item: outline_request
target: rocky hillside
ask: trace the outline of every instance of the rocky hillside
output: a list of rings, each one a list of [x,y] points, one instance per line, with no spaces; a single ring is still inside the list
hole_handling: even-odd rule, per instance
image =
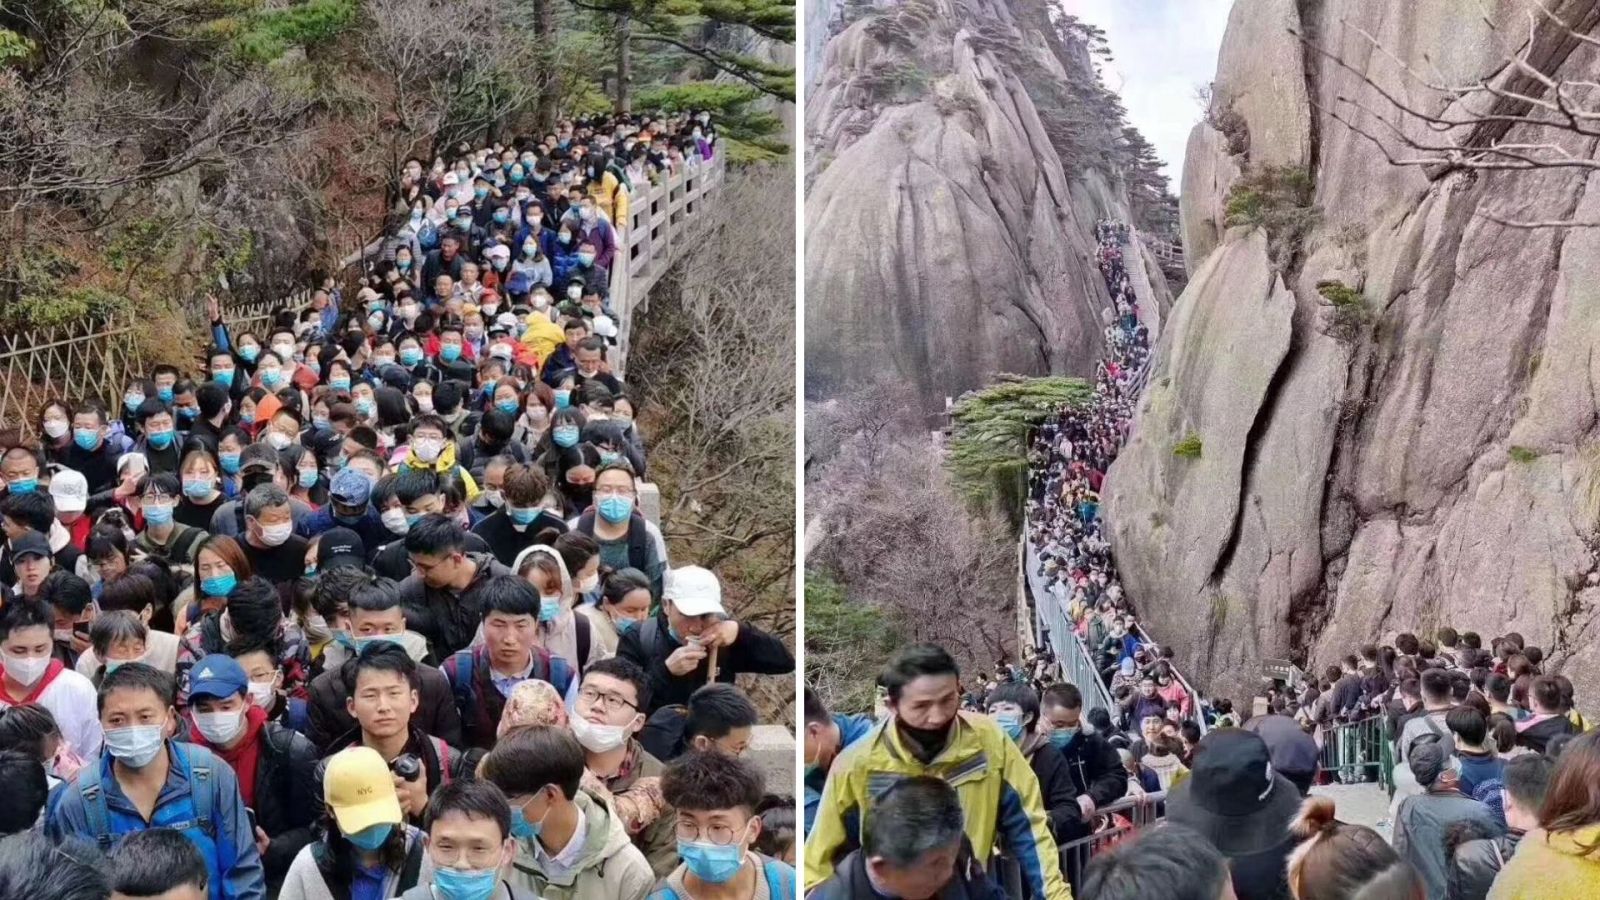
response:
[[[818,400],[891,379],[913,384],[924,413],[942,412],[945,398],[988,383],[996,373],[1089,375],[1100,354],[1107,293],[1093,261],[1092,225],[1102,215],[1130,219],[1127,188],[1111,155],[1121,129],[1120,109],[1102,92],[1092,70],[1089,42],[1035,0],[912,0],[896,4],[813,0],[806,21],[829,25],[826,45],[807,47],[808,56],[821,55],[805,110],[809,148],[806,229],[808,399]],[[1152,304],[1170,305],[1158,267],[1150,260]]]
[[[1168,321],[1130,443],[1110,472],[1105,503],[1122,572],[1154,635],[1174,645],[1209,690],[1238,698],[1253,692],[1262,658],[1287,657],[1322,666],[1371,639],[1448,624],[1490,635],[1515,629],[1540,646],[1591,702],[1600,686],[1596,544],[1600,517],[1600,447],[1596,387],[1600,380],[1600,229],[1514,230],[1486,219],[1600,219],[1600,172],[1572,168],[1512,173],[1401,166],[1329,114],[1347,97],[1385,111],[1375,87],[1446,120],[1469,113],[1414,82],[1356,31],[1367,31],[1399,59],[1454,85],[1492,78],[1528,29],[1530,0],[1490,2],[1498,34],[1480,16],[1479,5],[1446,0],[1382,3],[1336,0],[1250,0],[1235,4],[1219,59],[1210,115],[1191,134],[1183,179],[1182,220],[1191,279]],[[1589,79],[1599,63],[1594,48],[1555,38],[1547,20],[1536,31],[1533,62],[1558,78]],[[1597,0],[1550,3],[1588,34],[1600,36]],[[1560,144],[1576,158],[1596,159],[1596,140],[1568,136]],[[1388,121],[1412,136],[1426,135],[1422,122],[1389,108]],[[1514,124],[1505,142],[1548,140]],[[1385,127],[1366,114],[1355,120],[1382,135]],[[1308,35],[1327,55],[1306,49],[1294,33]]]

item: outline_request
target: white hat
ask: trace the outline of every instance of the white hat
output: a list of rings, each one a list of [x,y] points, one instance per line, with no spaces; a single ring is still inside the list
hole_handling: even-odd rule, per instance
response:
[[[663,597],[672,601],[679,613],[686,616],[698,616],[713,613],[725,616],[726,612],[722,604],[720,584],[716,575],[707,569],[695,565],[668,570],[665,578]]]
[[[116,465],[116,471],[118,475],[122,474],[126,468],[136,463],[145,471],[148,472],[149,466],[147,458],[144,454],[135,452],[130,452],[124,454],[118,458]]]
[[[71,512],[81,512],[86,509],[88,493],[86,477],[79,471],[71,469],[61,469],[52,476],[49,491],[58,511]]]
[[[493,258],[509,258],[510,254],[510,248],[503,244],[497,244],[486,250],[486,256]]]
[[[456,172],[450,171],[445,173],[442,179],[442,184],[445,186],[456,186],[459,182],[459,178]]]
[[[514,312],[506,311],[498,314],[495,320],[495,324],[500,327],[510,330],[516,330],[518,325],[522,324],[522,320]]]

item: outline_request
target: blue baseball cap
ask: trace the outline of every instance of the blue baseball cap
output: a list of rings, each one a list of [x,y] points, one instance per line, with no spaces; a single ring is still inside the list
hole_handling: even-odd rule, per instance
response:
[[[190,675],[190,698],[205,696],[222,699],[246,692],[249,685],[248,676],[236,660],[225,654],[212,654],[203,658],[192,667]]]

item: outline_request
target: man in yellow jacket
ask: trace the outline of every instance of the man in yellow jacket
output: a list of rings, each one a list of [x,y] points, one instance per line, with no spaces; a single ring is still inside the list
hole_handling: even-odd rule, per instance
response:
[[[963,809],[966,834],[980,860],[986,860],[997,845],[1018,862],[1035,898],[1070,900],[1071,892],[1061,873],[1057,847],[1051,836],[1036,777],[1015,743],[988,717],[959,712],[959,668],[946,651],[930,644],[902,649],[883,674],[891,716],[840,754],[829,770],[818,813],[805,847],[805,886],[808,891],[830,878],[836,861],[859,845],[863,816],[869,829],[873,803],[889,786],[906,777],[928,775],[940,778],[956,789]]]

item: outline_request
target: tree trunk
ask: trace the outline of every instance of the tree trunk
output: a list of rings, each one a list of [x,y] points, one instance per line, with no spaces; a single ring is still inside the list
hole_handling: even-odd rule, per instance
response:
[[[616,24],[617,56],[616,62],[617,76],[615,106],[616,112],[621,115],[631,115],[632,60],[631,51],[631,17],[624,15],[618,15]]]
[[[539,95],[535,110],[536,128],[540,135],[555,130],[559,109],[559,86],[552,74],[555,68],[557,33],[553,0],[533,0],[537,57],[540,61],[540,82]]]

